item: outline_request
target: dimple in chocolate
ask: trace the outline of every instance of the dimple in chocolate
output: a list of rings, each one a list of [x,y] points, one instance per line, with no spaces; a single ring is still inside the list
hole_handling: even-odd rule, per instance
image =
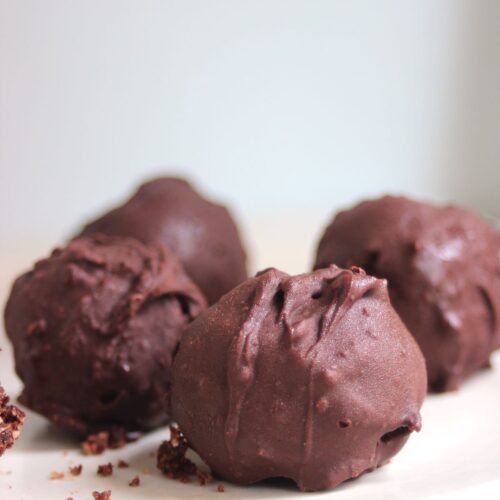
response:
[[[318,247],[315,269],[325,267],[332,263],[342,266],[358,265],[364,268],[368,273],[388,280],[391,302],[419,344],[426,359],[430,391],[456,390],[464,379],[481,368],[489,365],[490,353],[500,346],[500,238],[496,229],[478,216],[458,206],[434,206],[399,197],[386,196],[380,199],[366,201],[351,209],[339,213],[324,232]]]
[[[219,476],[239,484],[247,484],[271,477],[290,477],[302,490],[320,490],[330,488],[383,464],[401,448],[412,431],[421,429],[419,409],[425,394],[426,377],[424,360],[416,343],[390,305],[385,282],[368,276],[360,269],[344,270],[332,266],[326,269],[293,277],[272,268],[246,281],[197,318],[184,332],[173,367],[172,390],[172,410],[175,419],[192,446]]]

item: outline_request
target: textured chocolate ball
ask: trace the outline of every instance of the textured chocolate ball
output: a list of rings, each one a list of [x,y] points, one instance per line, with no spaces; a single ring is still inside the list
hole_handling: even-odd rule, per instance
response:
[[[9,398],[2,387],[0,385],[0,457],[9,448],[11,448],[19,436],[21,431],[25,416],[23,411],[13,405],[9,404]]]
[[[186,181],[175,178],[158,178],[142,185],[134,195],[125,203],[85,226],[81,234],[86,235],[98,233],[136,238],[144,243],[164,243],[177,255],[188,274],[204,293],[209,303],[214,303],[224,294],[243,281],[246,277],[246,258],[235,223],[225,207],[212,203],[199,195]]]
[[[400,197],[388,197],[364,202],[349,210],[339,213],[326,230],[319,244],[315,268],[325,267],[332,263],[342,266],[361,266],[370,274],[388,280],[391,302],[419,344],[426,359],[430,390],[436,391],[455,390],[466,376],[489,364],[490,352],[500,346],[500,238],[496,229],[474,214],[462,208],[454,206],[439,207],[413,201]]]
[[[63,249],[56,249],[49,258],[37,262],[32,270],[16,280],[5,310],[6,331],[14,347],[16,371],[24,383],[24,389],[20,399],[22,403],[45,416],[57,425],[75,432],[82,437],[98,431],[108,431],[114,436],[132,435],[158,426],[168,420],[171,361],[183,329],[205,305],[202,294],[186,275],[176,258],[164,246],[148,247],[132,239],[97,236],[75,240]]]
[[[293,277],[272,268],[246,281],[200,315],[185,331],[174,362],[172,380],[172,409],[174,418],[192,446],[218,475],[236,483],[247,484],[273,477],[284,477],[294,480],[302,490],[320,490],[334,487],[340,483],[381,465],[400,450],[411,432],[420,429],[421,421],[419,412],[426,390],[425,364],[419,348],[390,304],[385,281],[366,276],[361,269],[344,270],[332,266],[326,269]]]

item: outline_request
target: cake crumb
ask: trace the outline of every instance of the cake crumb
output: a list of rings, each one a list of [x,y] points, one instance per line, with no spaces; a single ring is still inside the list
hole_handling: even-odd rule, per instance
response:
[[[213,479],[211,474],[207,472],[198,469],[196,472],[197,479],[200,486],[204,486],[213,482]]]
[[[224,483],[223,485],[222,483],[217,486],[217,492],[222,493],[226,492],[225,491],[225,488]]]
[[[102,454],[107,448],[116,449],[124,447],[129,442],[135,441],[142,436],[141,432],[127,432],[121,427],[113,427],[108,431],[103,431],[88,435],[86,439],[81,443],[81,447],[84,453],[88,455],[95,455]]]
[[[86,440],[81,443],[81,447],[83,451],[86,455],[98,455],[103,453],[107,448],[109,444],[109,432],[101,432],[87,436]]]
[[[78,465],[69,467],[69,471],[72,476],[78,476],[81,474],[83,466],[80,464]]]
[[[107,490],[102,492],[94,491],[92,493],[94,500],[109,500],[111,497],[111,490]]]
[[[129,486],[132,487],[138,487],[140,484],[140,478],[139,476],[135,476],[129,483]]]
[[[0,456],[4,453],[6,449],[11,448],[15,441],[20,435],[21,428],[24,422],[25,416],[24,412],[18,408],[8,403],[11,401],[3,389],[0,385]]]
[[[125,461],[121,459],[119,459],[117,463],[117,467],[120,468],[128,468],[129,466],[129,464]]]
[[[210,484],[213,480],[212,475],[199,469],[191,460],[186,457],[189,446],[188,442],[177,427],[170,426],[171,435],[169,440],[162,443],[159,448],[157,454],[157,467],[163,474],[172,479],[176,479],[184,483],[188,483],[191,476],[196,476],[200,485]]]
[[[49,476],[50,480],[59,480],[64,479],[64,472],[52,471]]]
[[[97,474],[104,477],[111,476],[113,473],[113,464],[110,463],[106,464],[98,465],[97,472]]]

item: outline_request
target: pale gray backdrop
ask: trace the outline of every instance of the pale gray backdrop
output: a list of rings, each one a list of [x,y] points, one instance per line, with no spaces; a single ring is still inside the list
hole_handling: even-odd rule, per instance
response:
[[[127,194],[138,181],[164,169],[190,176],[208,194],[232,204],[260,265],[271,264],[273,238],[293,242],[292,230],[307,227],[296,246],[305,254],[334,210],[366,196],[389,192],[400,192],[435,200],[457,200],[491,216],[500,216],[500,2],[493,0],[355,1],[119,0],[0,0],[0,248],[13,253],[31,244],[47,249],[70,233],[81,221]]]

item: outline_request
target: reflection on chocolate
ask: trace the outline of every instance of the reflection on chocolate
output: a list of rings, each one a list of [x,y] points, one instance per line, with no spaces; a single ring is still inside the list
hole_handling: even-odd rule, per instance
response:
[[[44,415],[56,425],[69,429],[83,437],[94,432],[109,431],[113,438],[130,436],[164,423],[169,412],[168,397],[172,356],[184,327],[205,306],[202,294],[186,275],[175,257],[165,247],[147,247],[135,240],[112,237],[97,236],[73,241],[66,248],[55,250],[49,258],[36,262],[34,269],[16,279],[5,312],[6,331],[14,346],[16,370],[25,385],[21,398],[22,403]]]
[[[358,265],[371,274],[388,280],[392,304],[417,340],[426,358],[430,390],[440,391],[456,389],[465,377],[489,364],[490,352],[500,346],[500,240],[498,232],[481,218],[462,208],[454,206],[439,207],[412,201],[404,198],[388,196],[377,200],[366,201],[351,209],[338,214],[325,232],[319,244],[315,268],[321,268],[333,263],[342,266]]]
[[[161,243],[167,245],[177,256],[192,279],[200,288],[207,298],[209,303],[214,303],[224,294],[243,281],[246,277],[246,258],[235,223],[226,208],[215,204],[203,198],[184,180],[173,178],[158,178],[142,185],[134,195],[124,204],[112,210],[86,226],[81,234],[86,235],[98,233],[136,238],[144,243]]]
[[[385,281],[367,276],[361,269],[344,270],[332,266],[326,269],[293,277],[274,269],[267,270],[241,284],[200,315],[184,332],[174,363],[172,378],[172,410],[174,418],[192,446],[219,476],[239,484],[247,484],[273,477],[289,477],[303,490],[320,490],[329,488],[381,465],[400,450],[413,430],[419,430],[421,424],[419,410],[426,391],[425,363],[417,345],[390,304]]]

